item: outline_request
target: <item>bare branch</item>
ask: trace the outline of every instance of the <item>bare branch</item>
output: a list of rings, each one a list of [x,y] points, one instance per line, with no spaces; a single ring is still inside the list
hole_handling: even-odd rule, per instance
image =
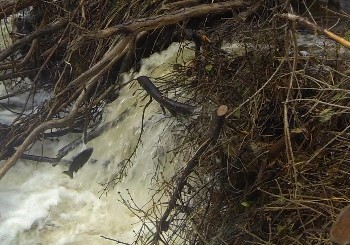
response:
[[[12,44],[6,49],[1,52],[0,55],[0,61],[2,61],[12,54],[17,50],[22,47],[28,43],[29,43],[38,37],[54,32],[66,26],[69,22],[67,18],[63,18],[53,23],[26,36],[21,39],[18,40]]]

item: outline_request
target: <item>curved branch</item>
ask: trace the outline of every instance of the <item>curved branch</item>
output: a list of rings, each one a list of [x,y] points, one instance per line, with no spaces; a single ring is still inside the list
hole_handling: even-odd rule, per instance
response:
[[[33,39],[30,49],[22,60],[17,62],[10,62],[2,64],[0,64],[0,70],[12,69],[13,68],[19,69],[23,67],[29,62],[31,57],[32,57],[34,52],[37,48],[38,46],[38,41],[35,39],[34,41]]]
[[[252,5],[252,1],[238,0],[231,1],[208,4],[204,4],[196,6],[189,8],[184,8],[174,12],[153,17],[147,18],[142,18],[134,20],[128,23],[122,24],[107,28],[103,30],[90,32],[85,34],[78,40],[76,45],[78,46],[86,40],[93,39],[101,39],[108,38],[119,33],[131,33],[137,31],[147,31],[160,28],[166,25],[174,24],[185,20],[191,18],[202,16],[208,14],[226,12],[235,9],[244,8]]]
[[[22,47],[26,44],[32,41],[38,37],[54,32],[66,26],[69,22],[68,18],[63,18],[53,23],[42,29],[37,30],[21,39],[18,40],[12,44],[6,49],[0,53],[0,61],[2,61],[12,54],[17,50]]]

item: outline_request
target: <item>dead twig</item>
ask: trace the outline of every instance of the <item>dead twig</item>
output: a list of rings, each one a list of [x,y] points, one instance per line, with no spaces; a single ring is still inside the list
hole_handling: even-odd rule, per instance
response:
[[[329,38],[340,44],[345,47],[350,49],[350,42],[343,38],[326,29],[324,29],[316,24],[312,23],[308,20],[305,18],[294,14],[288,13],[284,14],[277,14],[276,17],[284,18],[295,22],[300,24],[312,30],[317,31],[325,35]]]

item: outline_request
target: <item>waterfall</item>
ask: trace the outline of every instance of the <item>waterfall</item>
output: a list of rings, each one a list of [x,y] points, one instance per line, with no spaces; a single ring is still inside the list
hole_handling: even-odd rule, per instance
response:
[[[61,173],[69,167],[61,163],[54,167],[47,163],[39,163],[19,160],[15,166],[5,175],[0,184],[0,244],[113,244],[113,242],[103,239],[101,235],[129,243],[134,240],[135,233],[141,225],[139,218],[120,202],[119,191],[123,197],[128,198],[129,192],[135,203],[147,210],[153,203],[148,203],[153,194],[150,188],[152,184],[152,178],[156,168],[161,168],[165,178],[171,177],[175,169],[179,168],[182,163],[166,153],[176,146],[176,134],[171,130],[178,126],[176,119],[168,115],[163,115],[158,104],[153,101],[146,110],[142,138],[127,175],[122,182],[108,192],[107,196],[100,193],[103,188],[100,183],[105,183],[113,177],[120,167],[120,163],[131,154],[135,147],[141,130],[141,120],[144,107],[148,100],[136,82],[131,82],[120,91],[117,99],[104,108],[102,124],[120,117],[120,121],[116,127],[111,128],[102,135],[72,151],[65,159],[70,160],[74,155],[91,146],[94,150],[89,162],[84,165],[75,175],[73,179]],[[163,76],[171,72],[172,65],[176,62],[177,53],[180,45],[176,42],[166,50],[143,60],[140,71],[136,73],[131,73],[124,75],[124,81],[130,81],[141,75],[156,77]],[[47,139],[43,142],[39,141],[30,149],[29,154],[55,157],[57,151],[74,139],[81,136],[71,134],[63,137],[58,141]],[[182,61],[194,55],[188,48]]]

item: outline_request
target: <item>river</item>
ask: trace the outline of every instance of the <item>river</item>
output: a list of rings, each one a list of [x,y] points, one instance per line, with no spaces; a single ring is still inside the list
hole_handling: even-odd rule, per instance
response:
[[[181,162],[171,158],[171,154],[165,154],[176,146],[176,134],[172,131],[177,125],[176,119],[168,115],[163,115],[158,104],[153,101],[147,109],[144,121],[144,132],[142,136],[142,141],[132,161],[132,166],[124,180],[113,189],[109,191],[107,196],[100,193],[103,188],[100,183],[105,183],[112,178],[118,170],[123,159],[127,158],[135,147],[141,128],[141,119],[144,106],[148,100],[137,83],[133,82],[123,88],[115,101],[104,108],[103,117],[101,125],[124,115],[116,127],[112,128],[99,137],[77,148],[64,159],[68,160],[87,147],[92,147],[94,151],[89,162],[80,169],[72,179],[61,173],[68,168],[65,164],[59,164],[54,167],[47,163],[38,163],[20,160],[6,175],[1,181],[0,190],[0,244],[115,244],[99,236],[105,236],[125,242],[132,242],[135,238],[135,232],[142,226],[137,216],[121,203],[119,193],[128,200],[128,191],[134,202],[145,210],[151,208],[150,202],[153,192],[149,189],[153,186],[152,179],[156,168],[163,168],[164,178],[171,177],[175,169],[180,168]],[[152,77],[160,77],[170,72],[172,65],[176,60],[179,44],[175,42],[166,50],[143,60],[140,71],[136,73],[131,73],[124,75],[124,81],[130,81],[141,75],[146,75]],[[60,141],[49,140],[38,142],[28,153],[54,157],[61,148],[72,140],[79,136],[73,134],[64,136]],[[50,95],[42,95],[35,99],[41,101]],[[192,51],[187,50],[185,59],[193,55]],[[3,113],[3,120],[11,120],[11,114],[5,118]]]
[[[153,204],[148,201],[159,198],[154,195],[155,183],[153,178],[157,168],[162,168],[163,179],[171,178],[175,171],[180,168],[183,163],[181,159],[173,158],[172,149],[176,148],[179,138],[176,133],[179,126],[175,118],[168,114],[164,116],[157,102],[152,102],[146,110],[142,139],[127,175],[115,188],[109,190],[107,195],[101,195],[102,184],[114,178],[120,167],[120,163],[131,154],[135,147],[141,130],[141,120],[144,107],[148,100],[138,84],[134,81],[121,90],[117,99],[105,107],[100,125],[120,118],[118,125],[110,129],[85,145],[81,145],[64,158],[69,160],[78,153],[90,146],[94,149],[90,161],[79,170],[72,179],[61,173],[69,167],[62,163],[54,167],[48,163],[40,163],[19,160],[0,182],[0,245],[63,244],[116,244],[101,237],[107,237],[128,243],[132,243],[135,239],[135,235],[142,225],[137,215],[121,203],[121,196],[127,200],[134,202],[145,211],[151,208]],[[171,72],[172,64],[188,60],[195,54],[187,48],[184,52],[184,57],[177,59],[180,44],[174,43],[166,50],[143,60],[140,71],[125,74],[124,81],[128,82],[141,75],[149,76],[154,78],[163,76]],[[59,140],[51,140],[39,141],[29,152],[30,154],[54,157],[61,148],[81,135],[71,134],[63,137]],[[318,49],[328,40],[306,33],[298,40],[306,56],[311,49],[310,44]],[[15,116],[4,109],[1,113],[0,123],[10,124]],[[50,98],[50,94],[43,91],[35,99],[38,104],[43,101]],[[237,45],[226,45],[226,50],[230,51],[240,49]],[[25,100],[25,96],[17,97],[15,102],[21,104]],[[0,95],[5,94],[4,87],[0,87]],[[150,224],[151,230],[155,226]]]

